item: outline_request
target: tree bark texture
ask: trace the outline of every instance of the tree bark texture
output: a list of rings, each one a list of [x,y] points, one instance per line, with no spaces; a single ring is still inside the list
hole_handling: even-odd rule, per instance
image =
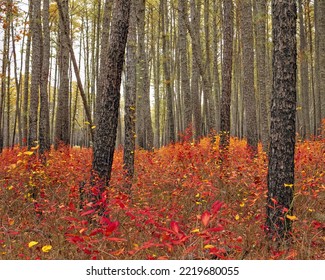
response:
[[[243,86],[243,92],[246,118],[247,140],[248,148],[252,151],[253,155],[257,153],[258,140],[257,131],[256,104],[255,92],[254,85],[254,55],[253,36],[252,13],[252,9],[251,0],[241,0],[241,17],[242,39],[242,46],[243,68],[243,77],[244,81]]]
[[[257,85],[259,96],[260,111],[261,133],[261,140],[264,152],[268,150],[269,140],[269,132],[267,102],[267,93],[266,80],[267,76],[266,59],[266,29],[267,7],[267,0],[256,0],[256,54],[257,76]]]
[[[55,145],[56,149],[60,144],[66,145],[70,145],[70,118],[69,95],[69,50],[68,39],[65,33],[70,34],[70,30],[65,30],[69,28],[68,17],[68,0],[61,1],[63,15],[64,21],[62,17],[59,18],[59,53],[58,57],[59,61],[58,65],[59,67],[59,78],[60,82],[59,86],[57,104],[56,118],[55,141]]]
[[[315,0],[315,12],[316,16],[315,27],[316,52],[316,61],[315,66],[316,66],[317,84],[317,100],[320,106],[320,111],[317,117],[317,133],[320,133],[321,120],[325,118],[325,0]]]
[[[136,44],[137,40],[136,35],[136,0],[131,0],[130,16],[129,23],[129,30],[127,42],[126,74],[125,106],[125,113],[124,118],[125,128],[124,149],[123,160],[124,164],[124,168],[127,172],[126,177],[129,188],[131,186],[131,182],[134,172],[134,164],[135,142],[136,130],[135,132],[136,110]]]
[[[295,0],[286,1],[272,0],[272,25],[273,47],[273,85],[272,90],[271,113],[270,147],[269,154],[268,181],[267,210],[266,231],[270,238],[277,241],[281,241],[290,235],[288,233],[291,229],[292,221],[288,218],[292,213],[293,208],[294,174],[295,129],[296,103],[296,58],[297,54],[296,37],[296,22],[297,14]]]
[[[232,66],[233,44],[233,5],[232,1],[224,0],[223,3],[223,37],[224,41],[223,50],[222,78],[222,88],[221,107],[220,130],[220,150],[228,149],[230,138],[229,140],[230,132],[230,106],[231,94],[232,72]]]
[[[129,24],[129,15],[131,0],[120,0],[115,2],[107,55],[105,62],[105,68],[106,78],[103,85],[103,90],[99,92],[97,98],[101,101],[96,103],[97,125],[95,130],[95,134],[93,154],[93,169],[104,183],[108,184],[110,180],[113,160],[116,139],[118,120],[118,116],[120,97],[120,92],[121,78],[124,62],[124,56]]]
[[[31,83],[30,96],[29,119],[28,146],[29,150],[32,147],[37,145],[38,135],[38,119],[39,97],[41,77],[42,49],[41,51],[42,39],[41,12],[41,1],[39,0],[30,2],[33,6],[31,29],[32,35],[32,64]]]
[[[50,149],[50,133],[49,129],[50,129],[49,115],[48,92],[48,81],[49,71],[50,49],[50,38],[49,15],[49,0],[44,0],[43,3],[43,51],[41,80],[40,91],[40,110],[39,131],[39,135],[40,153],[42,154],[46,151]]]

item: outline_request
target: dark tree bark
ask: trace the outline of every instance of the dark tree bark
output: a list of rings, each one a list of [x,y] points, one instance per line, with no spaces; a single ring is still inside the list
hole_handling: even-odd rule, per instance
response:
[[[41,48],[42,40],[41,33],[42,35],[41,18],[41,1],[39,0],[30,2],[33,6],[32,21],[31,25],[32,39],[32,67],[31,84],[30,97],[29,120],[28,147],[29,149],[33,146],[37,144],[38,137],[37,133],[38,123],[39,93],[40,89],[41,71],[41,63],[42,53]]]
[[[126,184],[129,189],[131,186],[131,181],[133,177],[134,171],[135,136],[135,125],[136,117],[135,113],[136,99],[136,44],[137,40],[136,35],[136,4],[135,0],[131,0],[130,16],[129,23],[129,29],[127,45],[126,71],[125,106],[125,114],[124,118],[125,128],[124,149],[123,160],[124,164],[124,168],[126,171]]]
[[[55,141],[55,148],[58,148],[58,144],[69,145],[70,143],[70,119],[69,96],[69,51],[68,40],[66,34],[70,34],[69,28],[68,17],[68,0],[61,1],[63,16],[59,18],[59,52],[58,56],[59,62],[59,77],[60,81],[58,94],[57,105],[56,118]]]
[[[93,158],[93,169],[99,178],[103,182],[99,191],[99,195],[105,190],[105,184],[108,184],[110,180],[113,160],[116,138],[120,97],[121,76],[124,63],[124,55],[127,38],[129,22],[130,0],[120,0],[115,2],[114,9],[107,55],[105,62],[105,73],[106,78],[103,85],[103,90],[98,93],[96,105],[97,125],[95,131]]]
[[[39,133],[39,143],[40,147],[39,150],[41,154],[50,149],[50,139],[49,128],[50,130],[49,121],[49,115],[48,92],[48,82],[49,70],[50,48],[50,38],[49,15],[49,0],[44,0],[43,3],[43,47],[42,70],[41,76],[40,95],[40,110]]]
[[[223,37],[224,41],[223,50],[222,80],[222,86],[221,109],[220,132],[220,150],[228,149],[229,144],[230,128],[230,105],[231,93],[232,71],[233,40],[233,5],[232,1],[224,0],[223,5]]]
[[[292,0],[286,1],[272,0],[272,24],[273,46],[273,82],[272,93],[270,142],[268,178],[267,210],[266,231],[269,237],[277,243],[282,241],[289,237],[289,233],[293,222],[289,219],[293,211],[294,158],[295,142],[296,91],[296,58],[297,54],[296,37],[296,20],[297,16],[296,5],[296,1]]]

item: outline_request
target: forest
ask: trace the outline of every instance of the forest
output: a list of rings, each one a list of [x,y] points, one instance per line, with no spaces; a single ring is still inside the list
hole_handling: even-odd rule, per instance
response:
[[[46,259],[51,260],[107,259],[116,260],[230,260],[284,259],[322,260],[325,256],[325,0],[317,0],[12,0],[0,0],[0,260]]]

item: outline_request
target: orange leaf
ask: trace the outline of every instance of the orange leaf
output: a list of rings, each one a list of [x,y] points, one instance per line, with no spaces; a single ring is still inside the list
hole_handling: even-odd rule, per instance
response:
[[[206,211],[202,214],[201,219],[201,220],[204,226],[206,227],[208,225],[211,215],[208,211]]]

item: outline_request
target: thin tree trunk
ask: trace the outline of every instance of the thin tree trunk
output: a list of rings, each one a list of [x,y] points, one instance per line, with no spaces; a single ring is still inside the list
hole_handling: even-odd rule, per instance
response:
[[[267,71],[266,66],[266,40],[267,36],[266,31],[267,5],[267,0],[256,0],[256,35],[256,54],[257,76],[257,86],[259,95],[260,109],[261,135],[261,140],[264,152],[268,150],[269,140],[268,114],[267,106],[266,87],[266,78],[267,80],[266,71]]]
[[[49,67],[50,51],[50,38],[49,15],[49,0],[43,0],[43,51],[42,68],[40,90],[40,110],[39,133],[39,143],[40,147],[39,150],[41,154],[50,149],[50,141],[49,128],[50,130],[49,123],[50,125],[49,118],[48,90]]]
[[[162,13],[162,22],[161,26],[162,30],[162,43],[163,57],[164,55],[163,62],[163,68],[165,80],[166,91],[167,113],[167,143],[174,143],[176,139],[175,132],[173,109],[173,91],[171,86],[171,82],[170,69],[168,63],[170,63],[170,57],[169,50],[167,50],[167,29],[165,16],[166,18],[168,15],[167,11],[167,7],[164,6],[166,5],[161,4],[163,8],[161,9]]]
[[[42,53],[41,48],[42,40],[41,33],[42,35],[41,18],[41,0],[36,0],[31,2],[33,6],[32,21],[31,25],[32,39],[32,69],[31,82],[30,97],[29,120],[28,145],[29,150],[32,147],[37,145],[38,137],[38,118],[39,98],[39,94],[41,78],[41,63]]]
[[[136,20],[137,22],[136,14],[137,16],[136,7],[136,0],[131,0],[130,16],[129,21],[129,29],[127,45],[126,72],[126,80],[125,103],[125,113],[124,118],[125,128],[124,151],[123,158],[124,166],[123,166],[126,171],[126,186],[129,190],[132,184],[132,180],[134,173],[134,164],[135,142],[135,126],[136,116],[135,114],[136,110],[135,105],[136,107],[136,44],[137,40],[136,33]]]
[[[220,138],[220,150],[224,151],[228,149],[230,140],[229,136],[230,132],[230,103],[231,93],[232,71],[233,40],[233,5],[232,1],[224,0],[223,3],[223,37],[224,41],[223,50],[222,80],[222,88],[221,111]]]
[[[256,106],[255,92],[254,85],[254,56],[252,16],[252,9],[251,0],[241,0],[241,17],[242,39],[243,72],[243,76],[244,80],[243,89],[244,101],[246,116],[247,138],[247,143],[253,154],[257,153],[258,140],[257,131]]]
[[[23,100],[22,115],[22,127],[23,141],[23,145],[27,145],[28,131],[28,113],[29,93],[29,80],[30,74],[29,76],[30,70],[30,61],[31,41],[31,34],[27,34],[26,52],[25,59],[24,80]],[[33,5],[30,3],[28,13],[30,21],[31,20],[32,14]]]

